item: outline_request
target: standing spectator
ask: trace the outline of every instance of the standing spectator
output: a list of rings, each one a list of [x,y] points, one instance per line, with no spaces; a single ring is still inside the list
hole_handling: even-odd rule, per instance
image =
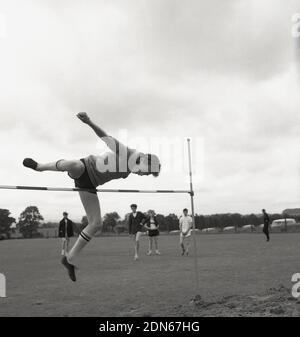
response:
[[[135,204],[130,205],[132,211],[129,216],[129,233],[132,237],[133,235],[134,243],[134,247],[135,251],[134,260],[137,260],[139,257],[140,238],[142,234],[143,224],[143,222],[145,218],[144,214],[141,212],[137,211],[137,205]]]
[[[189,250],[191,238],[192,227],[193,223],[192,219],[188,214],[188,209],[185,208],[183,211],[183,215],[181,216],[179,220],[180,234],[180,245],[182,249],[182,256],[186,253],[187,256],[189,254]]]
[[[270,220],[269,216],[264,208],[262,211],[263,212],[264,222],[263,233],[266,235],[267,239],[266,241],[268,242],[270,241],[269,230]]]
[[[73,227],[73,222],[69,219],[68,218],[68,214],[67,212],[63,212],[63,218],[60,222],[59,227],[59,237],[62,238],[62,249],[61,254],[62,256],[66,256],[68,252],[69,246],[70,238],[74,236]]]
[[[147,254],[148,255],[150,256],[152,253],[153,245],[153,241],[155,245],[155,254],[157,255],[161,255],[158,248],[158,247],[159,225],[154,211],[150,210],[151,211],[148,211],[147,217],[144,224],[145,228],[148,230],[149,244],[149,250]]]

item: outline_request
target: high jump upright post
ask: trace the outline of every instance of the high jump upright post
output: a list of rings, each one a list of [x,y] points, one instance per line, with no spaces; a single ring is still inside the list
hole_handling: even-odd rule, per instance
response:
[[[194,253],[194,260],[195,276],[196,288],[195,286],[197,296],[199,293],[199,275],[198,266],[197,251],[196,232],[195,219],[194,198],[193,182],[192,161],[191,146],[191,142],[190,138],[187,139],[188,147],[189,168],[190,189],[189,194],[190,194],[191,206],[192,222],[193,228],[193,232],[192,237],[193,235]]]

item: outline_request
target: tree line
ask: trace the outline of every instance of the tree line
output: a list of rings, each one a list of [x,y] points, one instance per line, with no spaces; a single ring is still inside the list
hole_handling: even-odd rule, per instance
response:
[[[10,211],[6,209],[0,209],[0,238],[9,238],[14,230],[11,228],[12,224],[16,223],[16,228],[22,235],[25,238],[42,237],[38,230],[40,228],[58,228],[58,222],[50,222],[42,223],[45,218],[41,215],[37,206],[28,206],[20,215],[18,221],[12,217]],[[200,230],[207,228],[215,227],[221,229],[230,226],[238,228],[249,225],[259,226],[263,221],[262,215],[256,214],[243,215],[238,213],[226,213],[222,214],[204,215],[195,214],[195,227]],[[114,233],[119,234],[128,232],[128,219],[129,213],[123,218],[116,212],[112,212],[104,215],[102,233]],[[166,216],[162,214],[157,214],[157,218],[161,232],[170,232],[179,229],[179,217],[175,214],[170,214]],[[80,223],[74,223],[74,230],[78,233],[88,225],[87,216],[83,216]],[[271,223],[274,220],[286,217],[286,214],[282,213],[270,214]],[[298,222],[300,222],[300,215],[292,217]]]

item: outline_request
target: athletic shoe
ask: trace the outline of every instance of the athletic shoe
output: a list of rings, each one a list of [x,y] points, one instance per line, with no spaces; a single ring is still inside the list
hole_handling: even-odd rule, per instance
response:
[[[138,255],[135,255],[134,257],[134,261],[137,261],[138,259]]]
[[[64,257],[62,257],[61,263],[64,265],[68,272],[68,274],[70,278],[73,282],[76,282],[75,267],[75,266],[69,263],[65,255]]]
[[[30,158],[25,158],[23,161],[23,165],[26,167],[30,168],[34,170],[37,170],[37,167],[38,163],[32,159]]]
[[[161,254],[157,249],[155,253],[157,254],[155,255],[161,255]]]

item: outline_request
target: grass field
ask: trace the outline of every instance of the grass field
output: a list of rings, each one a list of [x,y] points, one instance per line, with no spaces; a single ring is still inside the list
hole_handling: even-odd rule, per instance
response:
[[[72,283],[68,278],[65,270],[60,264],[60,241],[56,239],[43,239],[0,241],[0,272],[6,275],[7,283],[7,298],[0,298],[0,316],[186,316],[224,316],[253,315],[257,316],[284,315],[300,316],[300,302],[291,297],[291,278],[293,274],[300,271],[300,233],[273,234],[270,243],[266,243],[262,234],[197,235],[200,290],[196,295],[193,253],[188,257],[181,257],[177,236],[159,236],[161,256],[146,256],[147,238],[143,237],[141,242],[142,254],[139,261],[133,261],[132,242],[126,237],[95,238],[83,252],[78,262],[80,268],[77,274],[78,282]]]

